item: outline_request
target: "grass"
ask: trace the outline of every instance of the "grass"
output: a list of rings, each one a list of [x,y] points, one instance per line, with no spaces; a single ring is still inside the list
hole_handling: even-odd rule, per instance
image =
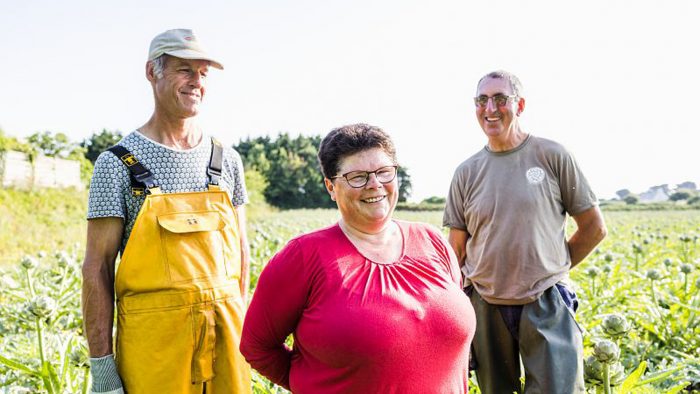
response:
[[[18,262],[27,252],[35,253],[40,250],[48,253],[69,248],[75,248],[75,244],[84,245],[86,230],[86,208],[87,192],[70,189],[45,189],[30,191],[26,191],[11,189],[0,189],[0,266]]]

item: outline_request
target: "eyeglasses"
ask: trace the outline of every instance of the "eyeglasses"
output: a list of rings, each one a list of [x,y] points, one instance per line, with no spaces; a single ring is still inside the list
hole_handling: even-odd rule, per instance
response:
[[[494,99],[493,100],[496,106],[501,107],[506,105],[509,99],[513,99],[519,96],[515,95],[508,95],[498,94],[491,97],[483,95],[474,98],[475,105],[478,107],[486,107],[490,99]]]
[[[344,178],[351,187],[356,188],[364,187],[369,181],[370,174],[375,174],[377,181],[383,184],[387,184],[394,180],[397,174],[397,170],[398,166],[394,165],[395,166],[388,166],[382,167],[374,171],[353,171],[337,176],[332,177],[331,179]]]

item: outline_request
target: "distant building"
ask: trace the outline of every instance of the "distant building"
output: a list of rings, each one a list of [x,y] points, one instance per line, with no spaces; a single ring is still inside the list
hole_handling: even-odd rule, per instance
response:
[[[676,189],[683,189],[695,191],[697,190],[697,187],[695,183],[693,182],[688,181],[678,184],[676,187]]]
[[[74,187],[79,189],[83,189],[84,185],[80,177],[80,163],[76,161],[38,155],[31,161],[25,153],[14,151],[0,152],[0,187],[12,187],[24,189],[43,188]]]
[[[639,195],[640,202],[657,202],[668,201],[671,194],[672,194],[667,184],[663,184],[665,185],[653,186],[648,190],[644,192]]]

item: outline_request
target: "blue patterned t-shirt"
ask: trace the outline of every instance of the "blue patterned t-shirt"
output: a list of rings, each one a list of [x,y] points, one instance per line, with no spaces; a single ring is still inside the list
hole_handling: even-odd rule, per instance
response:
[[[158,143],[146,137],[138,131],[134,131],[123,138],[118,144],[130,151],[154,176],[156,182],[164,193],[190,192],[207,190],[208,178],[206,171],[210,160],[212,142],[210,137],[204,136],[197,146],[188,150],[176,150]],[[121,248],[122,253],[132,229],[137,215],[146,196],[132,196],[128,169],[117,156],[107,150],[101,154],[96,161],[90,187],[87,218],[119,217],[124,219],[125,227]],[[223,153],[222,177],[219,184],[230,196],[234,206],[240,206],[248,202],[241,158],[235,150],[225,147]]]

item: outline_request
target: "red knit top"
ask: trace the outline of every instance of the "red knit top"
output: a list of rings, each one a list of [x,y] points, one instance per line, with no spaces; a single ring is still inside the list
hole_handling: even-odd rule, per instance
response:
[[[348,239],[337,224],[296,238],[272,258],[261,275],[245,320],[241,342],[241,351],[252,367],[275,383],[297,393],[467,393],[469,351],[475,328],[474,311],[467,296],[461,290],[461,276],[454,253],[437,230],[422,224],[397,221],[403,237],[403,253],[398,261],[386,265],[365,259]],[[283,342],[291,332],[294,336],[293,350],[286,347]]]

